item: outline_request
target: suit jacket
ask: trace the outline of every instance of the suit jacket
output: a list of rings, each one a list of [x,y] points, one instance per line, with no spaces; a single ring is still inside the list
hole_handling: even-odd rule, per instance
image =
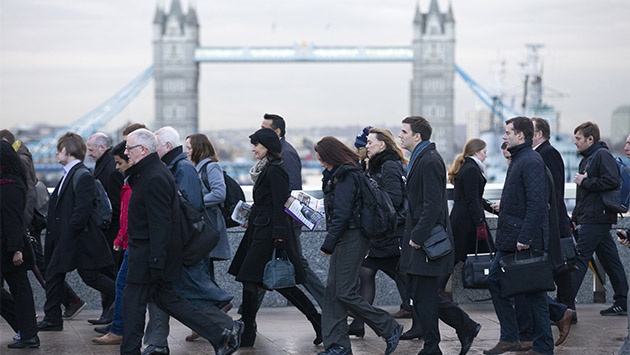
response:
[[[547,140],[538,146],[535,150],[540,154],[545,164],[550,171],[553,179],[556,210],[561,237],[571,237],[570,223],[564,200],[565,178],[564,164],[560,154]]]
[[[256,181],[253,192],[254,205],[248,221],[248,227],[238,248],[229,269],[229,273],[236,276],[237,281],[253,282],[258,283],[262,282],[263,274],[266,263],[270,260],[274,249],[274,239],[282,239],[286,240],[285,248],[289,258],[295,268],[297,284],[305,281],[304,272],[293,231],[290,227],[290,217],[284,210],[284,204],[290,195],[288,175],[281,160],[272,160],[262,171]]]
[[[446,229],[452,245],[453,239],[448,213],[446,190],[446,168],[442,158],[437,151],[434,143],[430,143],[419,155],[409,169],[407,180],[406,190],[408,201],[408,208],[401,253],[400,268],[409,274],[428,276],[438,276],[452,272],[454,261],[454,252],[436,260],[429,261],[422,248],[416,249],[409,246],[409,239],[420,246],[430,235],[431,230],[437,225],[443,225]]]
[[[45,261],[47,265],[47,272],[58,273],[65,273],[76,269],[99,269],[113,264],[111,249],[102,231],[91,218],[97,191],[94,176],[90,173],[81,174],[76,184],[76,192],[73,181],[76,172],[81,169],[88,170],[82,162],[74,166],[68,173],[60,190],[61,179],[50,198],[47,220],[47,233],[45,243]]]
[[[453,229],[453,233],[455,244],[455,253],[456,260],[466,260],[467,254],[474,253],[477,242],[476,235],[476,228],[485,224],[488,232],[484,210],[493,212],[489,205],[483,198],[484,189],[486,184],[486,179],[483,175],[479,166],[472,158],[466,157],[463,165],[455,176],[454,185],[454,204],[451,211],[450,220]],[[478,252],[482,253],[489,252],[488,243],[492,249],[493,243],[490,237],[487,244],[485,241],[480,241],[478,245]]]
[[[182,260],[182,243],[179,225],[179,201],[177,195],[177,189],[172,174],[156,153],[152,153],[127,169],[128,182],[132,190],[128,212],[128,268],[127,282],[145,284],[149,284],[161,281],[173,282],[181,276]],[[153,279],[151,269],[155,270],[161,277],[160,281]]]
[[[112,206],[112,219],[108,228],[105,232],[107,239],[113,241],[117,235],[120,227],[120,217],[121,191],[123,184],[123,175],[116,169],[114,160],[110,147],[96,162],[94,172],[94,177],[100,181],[107,193]]]

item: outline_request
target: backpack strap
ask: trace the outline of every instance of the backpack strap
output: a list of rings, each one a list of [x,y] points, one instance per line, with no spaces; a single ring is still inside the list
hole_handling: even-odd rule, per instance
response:
[[[78,168],[74,175],[72,179],[72,182],[73,192],[77,193],[76,192],[76,187],[78,183],[79,178],[83,175],[90,172],[89,171],[87,168],[84,168],[80,167],[82,168]]]
[[[586,165],[584,171],[586,171],[590,165],[592,161],[598,152],[602,150],[605,150],[605,148],[601,147],[599,148],[597,148],[587,159]]]
[[[211,188],[208,181],[208,175],[207,168],[210,163],[212,163],[212,160],[210,160],[203,165],[201,169],[201,178],[202,182],[206,188],[210,193],[211,189]]]

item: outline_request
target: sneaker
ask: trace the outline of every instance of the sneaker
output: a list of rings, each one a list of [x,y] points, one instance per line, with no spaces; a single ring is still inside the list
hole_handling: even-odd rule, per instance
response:
[[[387,347],[385,351],[385,355],[389,355],[393,353],[397,347],[401,336],[402,335],[404,326],[402,324],[398,324],[391,335],[386,339]]]
[[[605,316],[626,316],[628,311],[621,306],[617,305],[614,305],[609,308],[600,311],[600,315]]]
[[[318,355],[352,355],[352,351],[351,348],[346,348],[341,346],[333,345],[333,346],[326,350],[327,351],[319,352]]]
[[[16,341],[20,341],[21,339],[21,334],[19,330],[16,335],[13,336],[13,340]]]
[[[169,354],[170,352],[169,348],[166,346],[161,346],[149,345],[142,351],[141,355],[150,355],[165,354]]]
[[[72,319],[76,316],[86,307],[87,303],[80,299],[77,302],[71,305],[66,307],[64,312],[62,316],[62,318],[67,320]]]

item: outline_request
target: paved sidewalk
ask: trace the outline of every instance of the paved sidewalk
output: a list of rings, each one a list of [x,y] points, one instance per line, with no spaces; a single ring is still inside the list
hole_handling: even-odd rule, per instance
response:
[[[238,350],[237,354],[245,355],[308,354],[316,354],[324,348],[312,344],[315,335],[309,322],[294,307],[262,308],[257,319],[259,333],[254,348]],[[622,316],[604,317],[599,315],[599,311],[606,306],[602,304],[582,304],[578,306],[579,323],[573,326],[566,342],[555,349],[555,354],[566,355],[578,355],[617,354],[627,333],[627,318]],[[99,334],[93,331],[94,326],[87,323],[86,319],[97,317],[100,313],[93,311],[84,311],[71,321],[64,321],[64,330],[60,332],[40,332],[41,345],[40,349],[24,350],[8,350],[6,345],[11,342],[12,330],[4,320],[0,320],[0,354],[57,354],[61,355],[78,354],[118,354],[118,346],[107,346],[93,345],[91,339]],[[499,337],[499,326],[491,303],[462,305],[474,320],[482,324],[482,328],[469,354],[482,354],[483,350],[493,347]],[[171,333],[169,337],[170,353],[174,355],[195,354],[213,354],[212,348],[208,342],[202,339],[192,342],[185,342],[183,338],[191,332],[178,321],[171,319]],[[352,337],[353,354],[383,354],[385,347],[383,339],[379,338],[368,328],[363,339]],[[441,349],[444,354],[458,354],[460,345],[455,333],[451,328],[441,322],[440,329],[442,336]],[[394,354],[407,355],[418,354],[422,345],[421,339],[413,341],[402,341]],[[411,319],[402,319],[406,329],[411,325]],[[396,311],[398,307],[384,307],[391,312]],[[553,332],[555,338],[559,332],[554,325]],[[239,317],[235,312],[229,312],[232,317]]]

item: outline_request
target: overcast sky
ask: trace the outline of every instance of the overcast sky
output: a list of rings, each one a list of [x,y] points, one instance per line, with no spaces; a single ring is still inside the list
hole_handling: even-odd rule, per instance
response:
[[[3,128],[25,123],[45,122],[59,124],[70,123],[102,103],[152,63],[152,24],[156,2],[151,0],[0,0],[0,118]],[[618,105],[630,104],[630,0],[532,0],[526,1],[452,0],[456,25],[456,63],[483,86],[492,91],[496,87],[495,72],[500,60],[505,59],[507,72],[504,88],[520,87],[522,80],[518,63],[525,59],[525,43],[544,43],[544,85],[569,94],[563,98],[547,98],[561,113],[561,131],[569,132],[582,121],[592,120],[600,124],[604,136],[610,135],[610,115]],[[410,63],[370,64],[202,64],[200,84],[200,129],[257,127],[263,112],[275,112],[284,116],[294,126],[397,123],[409,113],[409,83],[412,69]],[[267,0],[199,1],[194,2],[201,26],[200,45],[291,45],[308,41],[316,45],[410,45],[416,0],[305,0],[293,1]],[[119,125],[127,121],[150,121],[153,117],[153,87],[151,83],[144,91],[111,125]],[[464,123],[467,112],[480,105],[461,79],[456,78],[455,122]],[[422,12],[428,11],[430,0],[420,0]],[[440,7],[444,12],[449,2],[440,0]],[[189,2],[182,0],[185,10]]]

